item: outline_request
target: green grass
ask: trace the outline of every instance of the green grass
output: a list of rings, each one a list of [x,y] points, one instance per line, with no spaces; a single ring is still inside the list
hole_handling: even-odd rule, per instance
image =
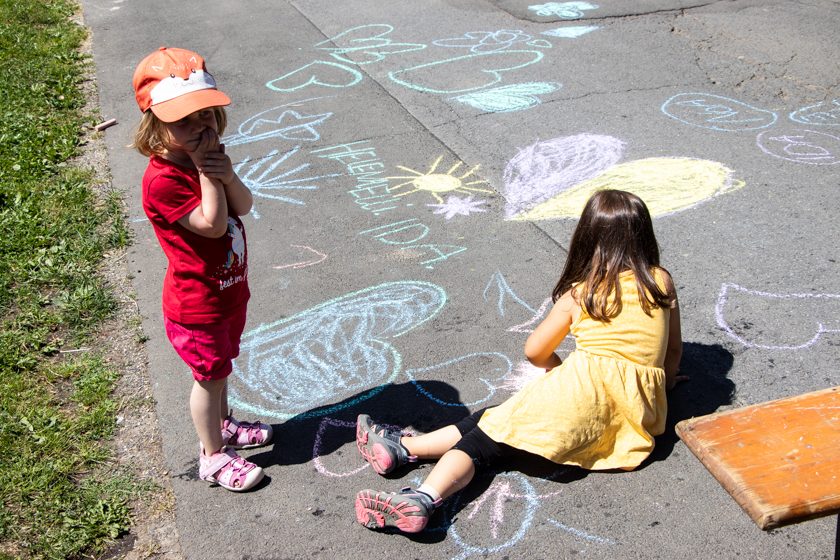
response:
[[[125,245],[129,240],[118,195],[96,194],[92,172],[74,168],[70,160],[78,153],[82,130],[95,118],[84,113],[85,99],[81,87],[89,61],[79,52],[86,31],[70,20],[78,7],[72,2],[60,0],[0,0],[0,239],[0,501],[0,558],[94,558],[131,525],[129,502],[141,490],[138,484],[114,466],[107,443],[114,433],[118,406],[112,395],[118,375],[97,352],[61,353],[62,349],[75,349],[92,343],[95,330],[115,310],[116,302],[97,273],[105,252]]]

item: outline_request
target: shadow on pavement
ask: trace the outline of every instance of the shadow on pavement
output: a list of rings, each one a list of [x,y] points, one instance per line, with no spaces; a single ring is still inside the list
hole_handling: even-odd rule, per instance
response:
[[[248,458],[261,466],[302,464],[313,460],[313,443],[318,439],[318,454],[322,456],[330,454],[355,439],[355,431],[350,429],[325,430],[319,434],[319,430],[325,417],[342,426],[355,425],[357,414],[367,413],[378,423],[402,427],[411,427],[420,432],[428,432],[461,419],[469,414],[469,410],[460,403],[458,390],[446,383],[435,381],[423,381],[423,390],[444,402],[457,403],[449,406],[442,406],[424,397],[413,383],[393,384],[386,385],[380,392],[358,404],[353,403],[359,398],[355,395],[338,402],[305,412],[280,424],[274,424],[274,445],[263,452],[252,455]]]
[[[678,439],[674,427],[681,420],[713,413],[723,406],[731,404],[735,391],[735,385],[727,376],[733,364],[733,355],[719,344],[711,345],[687,342],[683,346],[683,354],[680,366],[680,374],[690,376],[689,380],[676,386],[668,395],[669,407],[665,432],[656,439],[656,446],[650,457],[638,468],[643,468],[651,462],[663,460],[670,455]]]

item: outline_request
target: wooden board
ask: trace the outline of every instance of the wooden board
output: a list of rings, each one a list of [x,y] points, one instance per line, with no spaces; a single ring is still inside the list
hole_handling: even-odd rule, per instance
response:
[[[761,529],[768,529],[840,511],[840,386],[829,389],[682,421],[676,425],[677,434],[712,474]]]

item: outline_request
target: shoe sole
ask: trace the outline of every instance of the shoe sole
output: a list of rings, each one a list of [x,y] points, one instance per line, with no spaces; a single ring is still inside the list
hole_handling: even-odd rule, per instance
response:
[[[358,492],[355,503],[355,508],[357,521],[362,525],[370,529],[383,529],[387,527],[394,527],[405,533],[416,533],[422,531],[428,523],[428,515],[411,515],[421,511],[421,508],[405,501],[393,505],[392,501],[396,495],[386,494],[388,498],[382,499],[380,493],[369,490]]]
[[[358,450],[362,456],[372,467],[377,474],[384,475],[390,473],[395,467],[395,463],[386,447],[380,443],[375,441],[369,445],[371,437],[376,438],[380,437],[363,425],[361,421],[357,419],[356,432],[356,442]]]

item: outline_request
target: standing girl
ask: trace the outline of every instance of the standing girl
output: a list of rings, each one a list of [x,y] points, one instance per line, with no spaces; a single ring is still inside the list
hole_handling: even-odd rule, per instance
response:
[[[201,56],[188,50],[162,47],[141,61],[132,77],[135,96],[143,115],[132,146],[150,158],[142,183],[143,206],[168,261],[162,297],[166,333],[174,348],[191,369],[194,380],[189,402],[192,419],[200,441],[199,478],[237,492],[255,486],[264,476],[261,468],[239,456],[234,449],[255,447],[270,443],[272,427],[259,421],[254,423],[234,420],[227,407],[227,376],[232,372],[232,360],[238,356],[249,296],[245,234],[240,217],[251,211],[252,195],[235,173],[219,139],[227,123],[223,106],[231,104],[228,96],[219,91]]]
[[[468,485],[478,468],[486,468],[501,458],[519,453],[537,454],[554,462],[594,470],[617,469],[632,470],[648,457],[654,446],[654,437],[664,431],[667,410],[666,390],[687,377],[676,375],[682,352],[679,310],[674,285],[668,272],[659,266],[659,251],[648,209],[640,198],[628,192],[603,189],[589,199],[573,234],[565,267],[552,294],[555,305],[525,343],[525,355],[534,366],[547,370],[502,404],[479,412],[459,422],[420,436],[404,436],[373,423],[366,414],[357,419],[357,447],[376,472],[385,474],[406,463],[420,459],[440,459],[424,482],[417,489],[405,488],[397,494],[365,490],[358,493],[355,504],[357,521],[369,528],[394,527],[406,533],[420,532],[441,501]],[[571,330],[576,342],[576,349],[563,361],[554,351]]]

